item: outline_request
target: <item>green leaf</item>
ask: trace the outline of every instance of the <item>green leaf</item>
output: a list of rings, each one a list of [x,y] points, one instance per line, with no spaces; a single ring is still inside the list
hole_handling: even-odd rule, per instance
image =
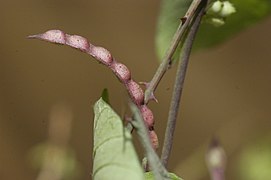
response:
[[[146,172],[145,175],[145,180],[155,180],[153,172]],[[173,180],[181,180],[183,179],[177,176],[177,175],[173,173],[169,173],[170,179]]]
[[[271,11],[271,0],[230,0],[236,9],[236,13],[228,17],[225,21],[225,25],[219,27],[215,27],[212,25],[204,22],[201,26],[194,45],[196,50],[203,48],[211,47],[218,44],[222,42],[244,29],[252,25],[267,16]],[[170,43],[171,39],[177,28],[180,22],[180,18],[184,15],[190,4],[193,0],[162,0],[161,8],[158,23],[156,37],[156,48],[159,59],[161,60]]]
[[[144,179],[143,169],[142,169],[135,150],[132,143],[132,139],[131,135],[123,126],[122,120],[106,102],[101,98],[95,103],[94,109],[95,116],[94,121],[94,145],[93,156],[94,160],[93,165],[93,179],[96,180],[126,179],[133,180],[139,180]]]

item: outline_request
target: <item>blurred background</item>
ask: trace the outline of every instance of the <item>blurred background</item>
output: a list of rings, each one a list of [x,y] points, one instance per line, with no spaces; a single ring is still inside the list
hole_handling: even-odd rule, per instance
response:
[[[77,34],[86,37],[94,44],[102,46],[110,50],[115,58],[129,67],[136,81],[150,81],[158,65],[158,60],[155,53],[154,40],[156,22],[159,10],[159,1],[128,0],[124,1],[86,0],[14,0],[12,1],[3,1],[0,7],[1,33],[0,53],[0,179],[52,179],[48,173],[51,167],[56,170],[55,179],[62,177],[66,179],[90,179],[92,170],[92,139],[93,105],[99,98],[103,89],[108,88],[112,107],[122,116],[128,111],[126,91],[110,71],[85,54],[65,46],[59,46],[35,40],[25,39],[28,35],[40,33],[50,29],[60,29],[70,34]],[[169,170],[188,180],[210,180],[205,160],[205,154],[212,137],[217,136],[227,155],[226,179],[263,180],[271,179],[270,171],[271,167],[271,110],[271,85],[270,81],[271,73],[271,41],[270,32],[271,18],[267,18],[254,26],[233,37],[226,42],[214,48],[194,53],[191,57],[176,130],[174,144],[169,165]],[[156,129],[162,145],[168,110],[176,68],[172,68],[161,82],[156,93],[159,103],[150,102],[150,106],[156,117]],[[63,162],[67,167],[63,167],[59,161]],[[64,173],[64,169],[69,173]]]

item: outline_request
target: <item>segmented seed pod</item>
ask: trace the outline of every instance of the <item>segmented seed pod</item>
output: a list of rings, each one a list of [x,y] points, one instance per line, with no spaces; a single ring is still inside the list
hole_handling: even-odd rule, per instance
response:
[[[89,43],[86,38],[76,35],[66,35],[66,44],[70,46],[81,50],[85,52],[89,51],[90,44]]]
[[[154,130],[150,131],[149,130],[149,135],[152,145],[153,149],[157,150],[159,146],[158,138],[157,135]]]
[[[131,81],[131,74],[129,70],[124,64],[120,63],[116,63],[118,62],[114,63],[111,66],[112,69],[115,74],[118,78],[118,79],[124,83],[127,83],[130,79]]]
[[[80,50],[87,53],[96,59],[103,64],[110,68],[118,78],[125,86],[132,100],[137,106],[140,110],[144,121],[149,131],[149,135],[154,149],[158,149],[158,139],[156,134],[153,128],[154,123],[154,119],[152,111],[144,103],[144,93],[140,86],[135,81],[131,79],[131,74],[128,68],[123,64],[116,62],[113,58],[110,52],[105,48],[92,45],[86,38],[76,35],[71,35],[67,34],[60,30],[50,30],[44,33],[36,35],[28,36],[30,38],[34,38],[60,44],[65,44],[69,46]]]
[[[140,108],[141,114],[148,129],[152,129],[154,125],[154,117],[152,111],[145,105],[144,105],[140,106]]]
[[[125,84],[127,88],[129,94],[133,102],[137,105],[142,105],[144,102],[144,93],[140,86],[135,81],[131,80],[129,81]]]
[[[65,36],[66,36],[64,32],[59,30],[50,30],[42,34],[32,35],[28,36],[28,38],[35,38],[47,41],[54,43],[65,44],[66,41]]]
[[[102,47],[101,47],[94,46],[90,48],[89,54],[91,55],[102,63],[108,66],[111,65],[112,61],[113,63],[113,58],[110,52],[106,49]]]

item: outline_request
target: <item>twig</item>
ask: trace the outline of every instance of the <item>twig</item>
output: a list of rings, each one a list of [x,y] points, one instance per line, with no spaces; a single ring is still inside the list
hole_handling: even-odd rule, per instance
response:
[[[154,174],[156,180],[163,180],[169,178],[168,172],[162,164],[159,158],[153,148],[150,140],[151,139],[146,137],[150,136],[150,131],[148,132],[147,130],[144,122],[139,109],[132,103],[131,102],[130,106],[132,113],[133,111],[134,116],[133,120],[131,122],[135,128],[139,138],[139,140],[143,147],[145,151],[145,153],[147,157],[148,162]]]
[[[172,57],[177,48],[179,43],[184,35],[187,29],[191,22],[193,16],[198,8],[198,7],[202,0],[194,0],[191,4],[184,17],[182,18],[177,30],[174,35],[171,42],[169,47],[162,61],[150,83],[148,83],[147,88],[145,92],[145,96],[144,101],[146,105],[151,99],[155,99],[154,95],[154,91],[155,91],[160,81],[164,75],[172,61]]]
[[[169,113],[165,135],[164,143],[162,151],[161,160],[165,167],[167,166],[168,161],[170,153],[172,147],[174,130],[175,130],[176,121],[178,113],[183,87],[185,77],[189,59],[193,43],[199,26],[201,21],[201,19],[204,14],[206,4],[202,5],[204,6],[201,6],[200,12],[196,15],[195,20],[192,25],[190,31],[189,31],[183,46],[182,51],[179,62],[178,69],[176,75],[175,83]]]

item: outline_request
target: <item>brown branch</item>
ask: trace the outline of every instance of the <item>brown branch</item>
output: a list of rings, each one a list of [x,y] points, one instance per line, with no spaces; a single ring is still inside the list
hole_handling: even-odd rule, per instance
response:
[[[193,43],[199,27],[201,20],[202,16],[204,15],[206,3],[200,7],[199,13],[196,16],[194,21],[189,31],[183,46],[176,75],[175,83],[170,107],[165,135],[161,158],[162,162],[166,168],[167,165],[171,150],[173,142],[173,137],[176,125],[176,122],[180,104],[183,87],[185,77],[188,64],[190,55],[192,48]]]
[[[194,17],[195,13],[199,6],[202,1],[203,0],[194,0],[191,4],[184,17],[182,18],[178,28],[177,29],[172,39],[169,47],[161,63],[152,79],[148,85],[145,94],[144,101],[146,105],[151,99],[155,99],[154,94],[154,92],[162,78],[168,69],[168,68],[172,62],[172,58],[177,48],[187,29],[191,23],[192,18]]]

